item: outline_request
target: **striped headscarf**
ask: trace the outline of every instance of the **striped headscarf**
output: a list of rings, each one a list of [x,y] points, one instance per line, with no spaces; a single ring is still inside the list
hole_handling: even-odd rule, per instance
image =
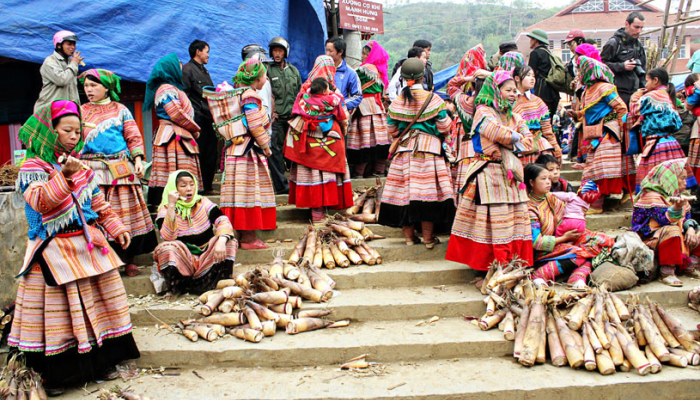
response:
[[[475,73],[479,69],[487,69],[485,57],[485,51],[482,44],[478,44],[478,45],[470,49],[465,53],[460,62],[457,74],[459,77],[463,79]]]
[[[522,54],[513,50],[502,55],[499,60],[497,68],[508,72],[512,74],[515,68],[525,64],[524,58]]]
[[[77,116],[82,121],[80,109],[77,103],[71,100],[55,100],[49,105],[42,107],[31,116],[20,129],[19,134],[19,139],[27,148],[25,159],[37,157],[51,164],[56,164],[59,155],[68,152],[65,148],[58,140],[58,135],[53,126],[53,120],[64,115],[72,114]],[[82,134],[79,141],[70,154],[78,154],[84,145]]]
[[[685,169],[685,161],[682,159],[677,159],[664,162],[658,165],[651,170],[643,180],[641,184],[641,188],[635,199],[635,202],[639,200],[645,192],[656,192],[667,198],[678,194],[680,177]]]
[[[329,83],[331,91],[335,91],[335,79],[336,67],[332,57],[325,55],[320,55],[315,61],[314,66],[307,79],[301,87],[302,91],[306,92],[310,87],[313,80],[317,78],[325,78]]]
[[[508,118],[512,117],[513,104],[509,101],[502,96],[499,85],[509,80],[513,80],[513,78],[509,72],[501,70],[497,70],[487,77],[480,91],[475,100],[475,106],[486,105],[495,109],[500,112],[507,114]]]
[[[79,84],[84,85],[86,78],[90,76],[97,78],[104,87],[108,89],[108,95],[110,99],[117,102],[120,100],[118,95],[121,93],[121,88],[120,84],[121,78],[111,71],[103,69],[89,69],[78,76]]]
[[[266,68],[262,62],[258,59],[253,58],[249,58],[241,63],[238,68],[237,72],[232,80],[237,83],[244,86],[249,86],[260,76],[266,73]]]
[[[581,84],[586,87],[588,87],[599,81],[603,81],[609,83],[613,83],[614,79],[614,75],[607,65],[597,61],[595,59],[585,56],[579,56],[576,61],[579,74],[581,78]]]

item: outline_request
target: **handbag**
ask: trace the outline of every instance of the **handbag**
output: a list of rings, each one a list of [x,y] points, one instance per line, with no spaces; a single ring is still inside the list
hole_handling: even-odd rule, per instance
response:
[[[641,135],[639,132],[639,126],[635,126],[625,132],[623,136],[625,140],[624,141],[625,155],[630,156],[642,153],[643,147]]]
[[[599,139],[603,137],[603,124],[602,122],[595,125],[591,126],[584,123],[583,128],[583,140],[590,140]]]
[[[434,94],[431,92],[429,97],[426,100],[414,118],[409,124],[394,140],[391,145],[389,149],[389,158],[393,157],[398,150],[401,142],[404,135],[409,132],[412,127],[417,121],[425,110],[432,99]]]
[[[112,179],[116,180],[124,178],[134,175],[134,172],[131,167],[129,160],[125,159],[117,159],[113,160],[99,159],[99,161],[105,164],[108,168],[112,177]]]

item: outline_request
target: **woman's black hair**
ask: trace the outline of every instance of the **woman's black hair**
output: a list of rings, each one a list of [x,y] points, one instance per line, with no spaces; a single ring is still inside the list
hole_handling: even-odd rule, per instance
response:
[[[329,85],[328,81],[324,78],[322,77],[318,77],[320,78],[315,78],[311,83],[309,92],[312,94],[318,95],[322,94],[325,90],[329,89]]]
[[[414,102],[415,100],[411,92],[411,86],[407,85],[402,89],[401,95],[402,93],[404,100],[404,104],[406,104]],[[424,77],[421,77],[415,80],[415,84],[419,84],[420,83],[422,84]]]
[[[185,171],[183,171],[179,173],[178,174],[175,181],[177,186],[177,182],[182,178],[186,177],[191,178],[194,180],[195,180],[191,172]]]
[[[512,78],[519,77],[521,84],[523,79],[527,76],[530,71],[532,71],[532,68],[525,64],[521,64],[523,65],[518,65],[514,70],[512,75],[514,77]]]
[[[550,163],[556,163],[557,165],[561,165],[560,164],[559,160],[553,156],[549,154],[540,154],[534,163],[546,166]]]
[[[648,71],[646,75],[650,78],[654,78],[658,79],[660,84],[667,87],[667,91],[672,102],[675,106],[676,97],[675,86],[672,84],[669,85],[669,75],[665,68],[659,67]]]
[[[474,97],[478,96],[479,93],[482,88],[485,81],[485,79],[480,78],[476,78],[474,82],[474,91],[473,93]]]
[[[52,119],[52,125],[55,130],[56,128],[59,123],[64,117],[73,116],[78,117],[79,119],[79,115],[71,113],[67,114],[64,114],[54,119]]]
[[[542,171],[547,171],[546,166],[539,164],[535,163],[531,163],[526,165],[524,169],[524,179],[528,192],[532,191],[532,186],[530,182],[536,180]]]
[[[694,86],[695,82],[697,82],[700,78],[700,73],[692,73],[686,77],[685,82],[684,80],[684,85],[686,88]]]

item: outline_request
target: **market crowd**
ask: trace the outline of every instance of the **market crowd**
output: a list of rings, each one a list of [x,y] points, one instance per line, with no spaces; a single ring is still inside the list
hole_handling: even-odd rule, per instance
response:
[[[616,238],[586,229],[587,216],[611,209],[633,208],[631,229],[656,255],[659,279],[669,285],[680,285],[679,273],[700,277],[700,235],[692,212],[696,200],[685,192],[696,186],[700,164],[700,139],[694,117],[700,114],[700,74],[691,74],[677,93],[663,67],[647,70],[645,52],[638,38],[644,26],[644,15],[633,11],[600,52],[577,28],[565,40],[575,57],[565,66],[549,53],[547,32],[538,29],[528,33],[530,49],[528,62],[514,42],[505,42],[489,59],[480,44],[466,51],[443,96],[434,91],[430,41],[417,40],[389,72],[389,54],[374,40],[362,48],[362,63],[354,70],[345,60],[347,49],[343,38],[331,38],[305,80],[287,58],[292,50],[284,37],[274,37],[266,48],[254,43],[241,49],[242,62],[230,82],[214,85],[206,67],[212,50],[205,41],[194,40],[189,47],[190,60],[183,64],[173,52],[157,61],[148,78],[143,109],[153,111],[159,120],[152,139],[152,159],[147,163],[144,139],[129,109],[120,103],[120,76],[105,69],[78,70],[83,58],[76,49],[77,35],[65,30],[54,35],[54,50],[41,67],[43,86],[33,114],[19,132],[28,152],[19,172],[18,187],[27,201],[28,249],[20,274],[15,316],[8,344],[25,354],[27,363],[41,373],[51,394],[60,394],[65,384],[116,377],[115,363],[138,356],[119,268],[130,277],[139,273],[134,257],[153,252],[155,282],[168,296],[211,289],[221,277],[230,276],[237,251],[267,248],[255,231],[277,229],[275,194],[289,193],[289,204],[310,209],[312,222],[321,223],[328,212],[353,205],[351,177],[385,176],[378,223],[401,228],[408,246],[422,244],[431,250],[440,242],[435,233],[451,232],[446,258],[485,272],[494,261],[505,262],[517,257],[532,266],[538,286],[563,279],[576,288],[583,288],[601,255],[611,250]],[[574,160],[584,176],[578,187],[560,177],[564,157]],[[215,194],[214,176],[222,171],[219,206],[205,196]],[[561,92],[571,94],[571,105],[560,106]],[[88,101],[80,105],[77,85],[82,86]],[[141,179],[148,180],[146,194]]]

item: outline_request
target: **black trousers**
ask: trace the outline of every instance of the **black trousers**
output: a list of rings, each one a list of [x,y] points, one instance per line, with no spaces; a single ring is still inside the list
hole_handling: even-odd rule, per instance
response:
[[[286,168],[283,153],[284,143],[287,132],[289,128],[289,117],[279,117],[273,122],[271,132],[271,151],[272,155],[268,159],[268,164],[275,192],[277,194],[289,191],[289,185],[285,173]]]
[[[200,190],[207,191],[213,190],[213,183],[214,177],[218,169],[218,164],[220,160],[220,156],[218,142],[219,141],[213,128],[211,119],[202,118],[195,121],[201,128],[199,138],[196,140],[200,148],[199,158],[202,177],[202,181],[200,184]]]

